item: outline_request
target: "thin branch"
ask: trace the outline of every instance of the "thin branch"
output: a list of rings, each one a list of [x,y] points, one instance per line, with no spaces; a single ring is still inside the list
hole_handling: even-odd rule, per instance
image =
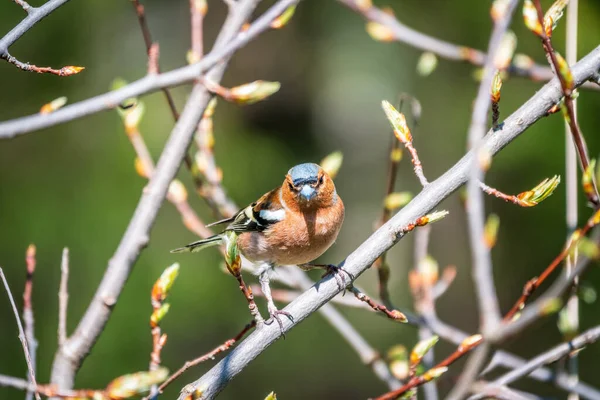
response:
[[[164,393],[164,389],[181,376],[186,371],[190,368],[200,364],[209,360],[214,360],[217,355],[228,350],[246,335],[251,330],[256,327],[256,321],[253,320],[245,326],[236,336],[231,339],[229,339],[222,344],[205,354],[193,360],[186,361],[183,366],[167,378],[158,388],[158,393],[160,394]],[[143,400],[149,399],[147,398]]]
[[[181,116],[174,128],[165,146],[156,168],[155,172],[143,193],[133,216],[119,246],[110,261],[102,281],[90,305],[75,332],[56,354],[52,370],[52,382],[63,388],[69,388],[73,386],[76,372],[98,338],[109,318],[113,308],[141,251],[148,243],[149,233],[156,218],[158,211],[166,196],[168,188],[178,170],[198,124],[211,97],[203,86],[196,85],[193,90]],[[241,39],[238,32],[254,10],[258,0],[247,0],[236,7],[236,12],[228,17],[215,43],[215,52],[229,56],[228,52],[223,51],[227,43],[241,43],[248,40],[249,32],[255,35],[262,30],[268,29],[270,21],[278,16],[280,12],[273,12],[273,7],[260,18],[258,27],[250,28]],[[224,72],[228,62],[223,62],[209,72],[210,79],[218,83]],[[157,78],[162,75],[153,75]]]
[[[484,343],[474,351],[467,361],[463,371],[457,383],[453,388],[447,397],[448,400],[459,400],[464,398],[470,391],[472,384],[476,379],[480,371],[483,367],[490,349],[489,344]]]
[[[542,366],[552,363],[584,347],[589,344],[596,342],[600,339],[600,326],[596,326],[579,335],[569,342],[561,344],[539,355],[517,368],[501,376],[484,387],[489,388],[498,386],[507,385],[514,382],[519,379],[528,375]],[[470,399],[482,398],[477,396]]]
[[[30,245],[26,252],[26,279],[23,297],[23,319],[25,326],[25,335],[28,343],[32,369],[35,374],[36,368],[36,354],[38,343],[35,338],[34,317],[32,303],[33,277],[35,272],[36,264],[36,249],[35,245]],[[28,391],[26,396],[26,400],[30,400],[33,396],[34,392]],[[33,385],[35,382],[30,380]]]
[[[241,32],[237,32],[234,38],[221,46],[217,46],[198,63],[190,65],[157,75],[150,75],[140,79],[118,90],[112,91],[62,108],[50,114],[36,114],[0,123],[0,139],[7,139],[37,130],[70,121],[116,107],[128,98],[135,97],[167,87],[177,86],[195,80],[201,75],[225,59],[231,56],[235,51],[244,46],[260,34],[270,29],[271,22],[281,15],[287,8],[299,2],[299,0],[281,0],[274,5],[251,25],[248,29]],[[243,8],[237,5],[236,10]]]
[[[565,120],[565,155],[566,195],[566,217],[567,237],[573,233],[577,226],[578,214],[577,193],[578,189],[577,164],[577,153],[570,132],[569,124]],[[574,65],[577,61],[578,21],[578,0],[570,0],[567,6],[566,27],[566,60],[569,65]],[[570,326],[577,332],[579,331],[579,299],[576,292],[578,283],[576,278],[574,292],[569,299],[566,306]],[[568,367],[571,380],[575,382],[579,381],[578,370],[578,356],[575,354],[568,359]],[[573,109],[574,117],[577,118],[577,100],[573,98]],[[572,271],[572,263],[568,262],[565,272],[568,276]],[[578,400],[579,396],[575,393],[571,393],[568,400]]]
[[[367,295],[363,292],[358,289],[353,285],[349,285],[348,290],[360,301],[366,303],[369,307],[375,311],[381,312],[385,315],[390,319],[397,321],[403,322],[407,322],[407,317],[401,312],[395,309],[389,309],[384,304],[379,304],[373,300]]]
[[[415,30],[403,24],[394,16],[372,5],[363,6],[363,3],[371,3],[355,0],[336,0],[340,3],[360,14],[367,20],[377,23],[386,27],[392,35],[393,40],[404,43],[412,47],[417,49],[434,53],[439,56],[454,61],[462,61],[470,63],[477,66],[483,66],[488,58],[486,53],[469,47],[454,44],[425,34]],[[517,75],[526,77],[535,81],[548,80],[552,78],[552,72],[549,68],[532,63],[530,67],[524,68],[514,65],[509,66],[509,71]]]
[[[5,276],[2,268],[0,266],[0,277],[2,280],[8,297],[15,317],[19,333],[19,338],[21,342],[25,356],[26,362],[28,368],[29,374],[29,381],[35,386],[37,386],[37,382],[35,376],[35,371],[32,364],[31,353],[30,355],[29,347],[25,333],[15,304],[14,299],[9,287]],[[40,396],[36,392],[36,399],[40,400]]]
[[[39,73],[48,73],[63,76],[73,75],[81,71],[84,68],[69,66],[56,70],[49,67],[41,67],[21,62],[9,54],[8,50],[20,37],[34,26],[38,22],[70,0],[50,0],[39,7],[32,7],[26,2],[22,0],[13,0],[25,10],[28,15],[15,27],[0,40],[0,58],[5,60],[23,70],[27,71],[31,71]]]
[[[59,302],[58,319],[58,340],[59,348],[63,346],[67,339],[67,318],[68,300],[69,296],[68,291],[69,263],[69,249],[65,247],[62,252],[61,269],[61,277],[58,298]]]
[[[482,142],[486,129],[488,112],[491,100],[489,93],[496,70],[494,64],[496,52],[500,49],[504,35],[508,29],[514,10],[518,2],[517,0],[509,0],[503,15],[495,18],[493,30],[488,44],[488,56],[484,64],[483,75],[476,98],[468,135],[468,143],[470,148],[474,150],[476,156],[471,167],[470,179],[467,184],[467,212],[470,244],[472,255],[472,271],[477,297],[477,301],[481,323],[481,331],[485,333],[495,328],[500,320],[500,310],[494,284],[490,250],[484,242],[484,233],[485,215],[483,195],[479,189],[479,182],[484,181],[485,170],[480,161],[482,153],[488,153]],[[488,158],[487,154],[483,157]]]
[[[358,278],[381,254],[389,249],[403,237],[403,228],[417,218],[427,213],[467,181],[472,163],[475,157],[472,150],[439,178],[431,183],[406,206],[347,257],[341,265],[351,274]],[[199,387],[206,388],[201,399],[212,399],[238,374],[254,359],[279,338],[282,332],[276,326],[265,326],[264,328],[251,334],[225,358],[199,379],[187,386],[192,391]],[[554,80],[547,84],[510,116],[505,121],[501,128],[495,134],[487,136],[482,143],[492,155],[496,154],[536,121],[544,116],[548,108],[558,101],[562,95],[559,82]],[[293,315],[295,323],[285,320],[283,324],[285,333],[299,323],[341,291],[333,277],[326,277],[287,306],[285,310]],[[596,72],[600,66],[600,47],[598,47],[572,67],[572,71],[576,85],[580,85]],[[179,399],[184,399],[187,392],[183,392]]]
[[[590,161],[586,144],[578,123],[576,118],[574,102],[572,95],[573,88],[566,80],[564,74],[560,72],[561,70],[555,51],[554,51],[550,37],[546,34],[546,30],[542,28],[539,35],[542,41],[544,49],[552,64],[561,84],[564,95],[564,102],[567,112],[567,120],[579,158],[583,172],[588,169]],[[591,174],[591,181],[593,190],[585,192],[590,203],[596,207],[600,207],[600,201],[594,174]],[[541,5],[540,0],[533,0],[537,13],[539,22],[544,28],[544,16]]]

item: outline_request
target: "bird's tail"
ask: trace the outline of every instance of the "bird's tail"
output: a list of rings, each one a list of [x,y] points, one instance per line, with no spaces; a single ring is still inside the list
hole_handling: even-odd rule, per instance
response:
[[[215,235],[208,238],[191,243],[183,247],[171,250],[171,253],[192,252],[198,252],[206,248],[223,244],[223,240],[221,234]]]

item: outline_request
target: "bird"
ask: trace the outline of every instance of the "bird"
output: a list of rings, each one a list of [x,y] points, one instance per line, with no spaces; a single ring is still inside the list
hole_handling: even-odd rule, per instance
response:
[[[275,266],[296,265],[305,270],[320,268],[326,269],[328,274],[333,274],[340,285],[344,283],[343,271],[352,279],[351,275],[339,267],[332,265],[310,264],[320,256],[336,241],[344,220],[345,210],[343,202],[337,192],[332,179],[323,168],[314,163],[304,163],[292,167],[287,173],[281,186],[270,191],[231,217],[206,225],[211,226],[227,224],[222,232],[205,239],[197,241],[171,251],[172,253],[189,252],[197,252],[209,247],[225,244],[229,237],[227,233],[233,231],[237,236],[237,246],[242,255],[252,263],[252,272],[258,276],[262,291],[265,296],[270,317],[267,323],[276,320],[283,332],[283,325],[279,316],[284,315],[293,321],[293,317],[289,313],[277,309],[272,297],[270,287],[270,278]]]

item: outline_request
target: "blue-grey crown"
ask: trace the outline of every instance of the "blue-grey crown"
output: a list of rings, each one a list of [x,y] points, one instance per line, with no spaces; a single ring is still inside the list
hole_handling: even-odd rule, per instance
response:
[[[300,164],[290,169],[288,173],[290,176],[295,187],[296,186],[302,184],[311,183],[315,183],[318,179],[318,173],[320,169],[319,165],[312,163],[303,163],[305,164]]]

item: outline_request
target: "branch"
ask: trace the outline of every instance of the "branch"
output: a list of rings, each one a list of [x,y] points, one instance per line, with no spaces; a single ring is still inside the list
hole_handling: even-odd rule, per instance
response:
[[[67,320],[68,298],[69,297],[68,290],[69,264],[69,251],[68,247],[63,249],[61,264],[61,275],[58,299],[59,297],[58,334],[58,340],[59,348],[63,346],[67,339]]]
[[[165,146],[154,173],[142,195],[132,219],[115,253],[109,262],[107,269],[92,301],[75,332],[59,350],[56,354],[52,370],[52,382],[63,388],[72,388],[76,372],[98,338],[108,320],[135,262],[143,248],[148,244],[150,231],[167,193],[168,188],[176,173],[192,140],[194,132],[211,97],[202,85],[195,85],[181,116],[174,128]],[[230,54],[223,51],[227,43],[240,43],[247,40],[250,35],[246,34],[240,39],[238,32],[254,10],[258,0],[246,0],[227,18],[215,43],[215,53]],[[286,1],[282,1],[272,8],[257,21],[258,27],[252,27],[247,30],[255,35],[268,27],[271,20],[278,16],[277,7],[285,6]],[[216,66],[208,74],[212,81],[219,82],[228,63],[224,62]]]
[[[521,378],[530,374],[542,366],[552,363],[600,339],[600,325],[588,330],[567,343],[563,343],[541,354],[515,369],[501,376],[482,388],[482,391],[491,389],[500,386],[507,385]],[[470,400],[483,398],[486,396],[473,396]]]
[[[149,75],[118,90],[109,92],[62,108],[50,114],[43,115],[37,114],[15,119],[0,123],[0,139],[7,139],[44,128],[71,121],[106,110],[114,108],[127,99],[156,91],[163,88],[177,86],[195,80],[204,73],[230,56],[260,34],[269,29],[271,22],[290,6],[298,3],[300,0],[280,0],[259,18],[246,30],[237,34],[235,38],[220,46],[215,46],[213,51],[207,55],[198,63],[173,70],[165,73],[154,75]],[[236,11],[241,7],[237,6]]]
[[[490,250],[484,241],[484,233],[485,215],[483,195],[479,189],[479,182],[483,181],[485,173],[484,168],[479,160],[483,152],[487,153],[487,149],[482,143],[482,139],[485,134],[491,99],[489,93],[496,70],[494,64],[497,52],[501,46],[503,38],[509,26],[513,13],[518,1],[512,0],[507,4],[503,15],[496,18],[488,47],[488,56],[484,64],[484,73],[478,90],[468,134],[468,140],[469,148],[473,149],[476,155],[472,162],[470,178],[467,185],[467,212],[470,244],[472,253],[472,267],[482,332],[493,330],[500,320],[500,310],[494,284]],[[488,158],[486,153],[483,157]]]
[[[25,33],[33,27],[34,25],[64,4],[70,0],[50,0],[39,7],[31,7],[27,2],[20,0],[13,0],[18,4],[29,14],[15,27],[0,40],[0,57],[13,64],[22,70],[40,73],[48,73],[63,76],[67,76],[79,73],[84,68],[80,67],[70,66],[64,67],[58,70],[47,67],[39,67],[21,62],[9,54],[8,49],[13,44]]]
[[[30,245],[27,250],[26,255],[26,265],[27,267],[25,287],[23,297],[23,319],[25,326],[25,333],[29,348],[31,359],[31,366],[33,371],[36,372],[36,352],[38,344],[37,340],[35,339],[34,320],[32,302],[33,276],[35,272],[36,264],[36,249],[35,245]],[[28,391],[26,398],[28,400],[33,397],[34,392]],[[32,381],[30,382],[33,384],[36,382]]]
[[[401,42],[417,49],[434,53],[439,56],[454,61],[461,61],[468,62],[477,66],[483,66],[487,58],[487,54],[478,50],[444,41],[417,31],[405,25],[393,16],[382,10],[374,6],[361,6],[362,1],[356,0],[337,0],[337,1],[360,14],[367,20],[385,26],[391,34],[391,39],[395,41]],[[554,73],[548,68],[533,63],[525,68],[513,64],[509,67],[509,71],[519,76],[526,77],[535,81],[543,81],[552,79]]]
[[[358,277],[384,252],[390,248],[402,238],[402,229],[432,209],[467,181],[474,156],[472,150],[439,178],[431,183],[406,206],[355,250],[341,265],[353,276]],[[192,391],[199,387],[204,389],[201,399],[212,399],[254,359],[279,338],[282,334],[278,327],[271,325],[254,332],[219,363],[199,379],[187,386]],[[559,100],[562,95],[559,82],[555,79],[546,85],[509,117],[505,121],[501,129],[487,136],[482,142],[492,155],[496,154],[536,121],[544,116],[549,108]],[[330,300],[341,291],[333,277],[327,277],[305,292],[296,300],[287,306],[284,310],[293,314],[294,322],[284,320],[283,331],[287,332]],[[600,68],[600,47],[599,46],[573,67],[573,74],[577,87],[590,78]],[[183,400],[189,392],[185,391],[179,396]]]
[[[34,387],[37,386],[35,375],[28,343],[12,294],[9,287],[2,268],[0,266],[0,277],[2,280],[14,314],[16,320],[19,333],[19,338],[21,342],[25,356],[26,362],[28,368],[29,374],[29,380]],[[40,396],[36,392],[36,399],[40,400]]]

